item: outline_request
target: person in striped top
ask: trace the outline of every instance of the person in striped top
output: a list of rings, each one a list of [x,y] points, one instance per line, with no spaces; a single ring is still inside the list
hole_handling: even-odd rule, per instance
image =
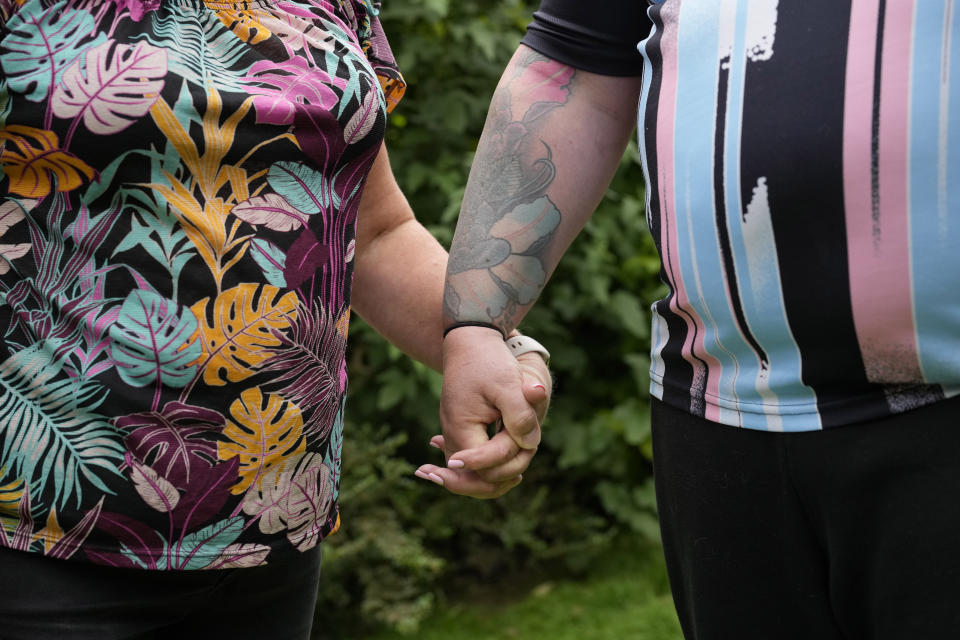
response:
[[[656,241],[669,294],[652,305],[651,389],[656,481],[666,557],[681,622],[687,638],[951,638],[959,627],[960,516],[952,501],[960,487],[958,416],[960,377],[960,6],[951,0],[730,0],[610,1],[543,0],[493,99],[464,200],[446,277],[443,421],[448,468],[430,468],[453,491],[481,496],[494,483],[523,470],[540,435],[531,421],[514,420],[516,366],[500,342],[533,304],[555,266],[602,196],[636,121],[646,181],[647,223]],[[488,441],[470,417],[502,412],[508,433]],[[485,367],[465,367],[482,353]]]

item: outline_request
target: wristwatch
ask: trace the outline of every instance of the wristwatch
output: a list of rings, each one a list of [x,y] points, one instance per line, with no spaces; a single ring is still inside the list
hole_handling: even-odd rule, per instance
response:
[[[525,335],[517,335],[506,339],[505,343],[515,357],[531,352],[535,352],[542,356],[544,360],[549,366],[550,358],[550,353],[542,344],[530,337]]]

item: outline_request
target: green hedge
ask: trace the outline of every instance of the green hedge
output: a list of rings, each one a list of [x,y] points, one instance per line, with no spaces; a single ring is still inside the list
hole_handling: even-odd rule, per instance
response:
[[[443,595],[463,584],[490,581],[514,571],[555,566],[575,571],[585,569],[618,533],[631,531],[652,539],[657,535],[650,471],[648,400],[649,302],[662,294],[655,251],[644,224],[642,175],[634,143],[628,151],[604,203],[568,253],[541,300],[521,326],[552,350],[557,387],[541,450],[520,487],[498,501],[475,501],[452,496],[413,477],[415,466],[438,456],[426,443],[438,430],[439,376],[397,352],[359,320],[352,327],[349,361],[351,383],[344,457],[342,530],[326,542],[318,621],[320,637],[354,637],[365,627],[380,625],[411,632]],[[469,167],[493,89],[537,2],[516,0],[387,0],[381,17],[409,86],[407,96],[392,117],[388,140],[393,168],[420,220],[448,247]]]

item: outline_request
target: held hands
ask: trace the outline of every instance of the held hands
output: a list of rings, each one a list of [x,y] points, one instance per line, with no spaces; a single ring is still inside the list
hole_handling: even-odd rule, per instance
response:
[[[416,472],[417,476],[442,485],[453,493],[480,498],[494,498],[504,494],[519,483],[540,442],[540,424],[547,410],[552,389],[552,381],[544,359],[538,353],[526,353],[515,359],[497,331],[481,327],[463,327],[449,333],[443,343],[443,367],[444,375],[440,414],[443,434],[432,439],[431,444],[442,450],[447,460],[446,468],[431,464],[422,465]],[[488,434],[487,426],[499,420],[503,427],[492,438]]]

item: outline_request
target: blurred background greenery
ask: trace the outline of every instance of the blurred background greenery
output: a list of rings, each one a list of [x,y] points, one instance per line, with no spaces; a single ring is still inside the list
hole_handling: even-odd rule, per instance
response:
[[[520,327],[550,348],[557,385],[542,447],[522,485],[497,502],[460,499],[413,477],[414,468],[438,455],[426,443],[438,430],[439,375],[403,356],[358,319],[352,327],[349,360],[352,394],[348,403],[342,486],[343,528],[327,541],[316,630],[318,638],[472,638],[680,638],[660,557],[651,473],[648,404],[649,302],[662,295],[658,260],[644,222],[643,179],[635,143],[630,146],[606,198],[556,272],[542,299]],[[393,169],[419,218],[448,247],[463,190],[492,91],[538,2],[534,0],[385,0],[381,18],[408,84],[407,95],[391,118],[388,141]],[[539,626],[538,620],[553,620],[553,628]]]

